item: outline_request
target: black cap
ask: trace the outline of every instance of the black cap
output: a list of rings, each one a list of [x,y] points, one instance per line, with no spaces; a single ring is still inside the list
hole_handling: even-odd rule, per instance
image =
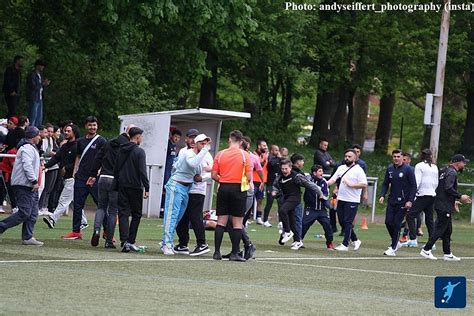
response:
[[[293,164],[297,161],[302,160],[306,159],[305,158],[303,155],[296,153],[294,154],[290,157],[290,159]]]
[[[200,134],[198,130],[196,129],[189,129],[186,134],[186,137],[195,136],[199,135]]]
[[[461,154],[455,154],[455,155],[451,157],[450,162],[454,162],[452,163],[459,162],[466,162],[466,163],[470,161],[463,155]]]

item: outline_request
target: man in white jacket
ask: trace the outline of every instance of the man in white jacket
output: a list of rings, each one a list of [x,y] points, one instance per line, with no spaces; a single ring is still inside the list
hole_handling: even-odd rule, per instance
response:
[[[18,211],[0,222],[0,235],[8,229],[23,223],[22,230],[22,241],[23,245],[43,246],[43,242],[37,241],[33,236],[33,231],[38,215],[38,190],[40,186],[38,180],[40,169],[40,160],[39,153],[36,146],[41,140],[38,128],[31,126],[25,130],[25,138],[19,142],[17,156],[13,168],[11,182],[12,189],[14,190],[17,202]]]

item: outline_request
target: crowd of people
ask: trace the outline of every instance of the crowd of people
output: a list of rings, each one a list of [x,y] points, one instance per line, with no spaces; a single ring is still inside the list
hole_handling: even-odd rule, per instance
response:
[[[321,139],[315,152],[309,174],[304,174],[305,157],[297,152],[290,156],[288,150],[272,144],[269,148],[265,140],[257,140],[253,151],[251,139],[235,129],[228,136],[228,147],[211,157],[211,138],[193,128],[187,131],[184,138],[185,147],[178,150],[182,132],[174,128],[170,131],[164,175],[162,202],[163,233],[159,247],[164,255],[183,254],[197,256],[210,252],[204,231],[210,228],[214,230],[214,260],[225,258],[242,262],[253,258],[256,248],[245,229],[254,211],[257,224],[267,228],[272,227],[269,214],[276,199],[278,210],[279,244],[284,245],[291,240],[290,250],[298,250],[304,247],[303,241],[310,227],[317,221],[323,226],[327,249],[339,251],[358,250],[363,244],[354,231],[354,222],[360,203],[368,200],[367,164],[361,159],[362,147],[356,144],[345,150],[343,160],[338,162],[328,153],[328,139]],[[13,65],[5,71],[3,90],[8,108],[7,119],[0,120],[1,169],[0,205],[8,198],[12,214],[0,222],[0,235],[10,228],[22,224],[22,242],[26,245],[44,245],[32,235],[39,215],[47,226],[52,230],[72,204],[73,216],[71,232],[61,237],[66,240],[82,239],[82,230],[89,226],[84,211],[86,200],[90,194],[97,207],[94,220],[91,246],[98,247],[101,234],[105,241],[105,248],[116,249],[115,230],[118,221],[121,252],[139,252],[136,240],[142,215],[143,200],[149,198],[150,186],[147,174],[145,151],[140,147],[144,130],[131,124],[117,137],[107,140],[98,133],[98,119],[90,115],[83,123],[87,134],[81,138],[79,127],[69,120],[57,126],[48,123],[42,125],[42,109],[43,89],[51,83],[41,75],[46,64],[39,59],[27,79],[28,116],[16,116],[20,96],[22,57],[16,55]],[[428,148],[421,152],[421,161],[414,167],[410,166],[411,156],[398,150],[392,152],[393,163],[387,167],[378,203],[387,203],[385,223],[390,239],[390,246],[382,254],[393,257],[401,247],[418,247],[417,236],[421,235],[421,213],[424,213],[429,239],[420,252],[423,257],[433,260],[437,259],[431,252],[437,240],[442,238],[444,261],[460,261],[451,251],[452,217],[460,203],[471,203],[470,198],[457,192],[457,173],[462,171],[468,161],[463,155],[455,154],[447,166],[439,171]],[[208,184],[213,181],[218,184],[215,214],[203,217],[204,207]],[[233,250],[228,254],[221,254],[221,245],[226,231],[229,235]],[[338,221],[343,239],[341,245],[333,246],[333,234],[338,231]],[[197,243],[193,251],[189,249],[189,228],[193,229]],[[399,238],[402,228],[405,236]],[[179,239],[175,245],[175,233]],[[438,216],[434,223],[434,212]],[[0,206],[0,213],[6,212]]]

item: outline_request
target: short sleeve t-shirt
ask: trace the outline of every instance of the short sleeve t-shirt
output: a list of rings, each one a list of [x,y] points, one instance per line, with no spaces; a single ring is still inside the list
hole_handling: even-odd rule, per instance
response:
[[[214,160],[214,164],[212,170],[213,172],[217,172],[220,177],[219,183],[229,183],[240,184],[241,182],[243,171],[245,166],[245,172],[247,173],[252,171],[251,166],[251,161],[249,153],[237,148],[230,148],[219,152],[216,156]]]
[[[259,156],[253,153],[250,153],[251,166],[253,171],[252,175],[252,179],[249,179],[249,182],[253,182],[255,178],[256,179],[259,179],[258,172],[258,171],[262,171],[262,167],[260,163],[260,159]]]
[[[361,198],[362,189],[357,189],[348,187],[344,182],[344,179],[354,184],[367,184],[367,179],[365,173],[358,163],[357,164],[348,171],[347,171],[350,167],[343,165],[339,166],[334,174],[330,179],[334,181],[343,176],[341,183],[339,187],[337,199],[341,201],[359,203]]]
[[[105,138],[101,136],[99,136],[90,147],[81,159],[78,170],[75,176],[76,179],[86,181],[90,174],[96,154],[97,154],[102,146],[107,142]],[[80,158],[88,145],[92,140],[94,138],[88,138],[82,137],[77,140],[77,154]]]

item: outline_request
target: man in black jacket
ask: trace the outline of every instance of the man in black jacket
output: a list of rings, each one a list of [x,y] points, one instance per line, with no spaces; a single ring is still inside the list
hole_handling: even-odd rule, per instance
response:
[[[319,144],[319,148],[317,149],[316,150],[314,154],[313,165],[321,165],[323,168],[325,174],[331,174],[332,168],[336,167],[336,163],[334,159],[332,157],[327,150],[328,148],[328,140],[324,138],[322,138]]]
[[[116,248],[113,243],[113,239],[114,235],[118,210],[118,193],[114,187],[114,170],[121,145],[129,143],[130,139],[128,133],[130,129],[135,126],[131,124],[127,127],[125,132],[107,142],[96,155],[87,184],[89,186],[93,185],[97,178],[100,169],[100,173],[98,183],[98,204],[94,222],[94,231],[91,240],[91,245],[95,247],[98,246],[100,235],[100,228],[107,213],[107,218],[106,231],[105,235],[106,239],[105,248]]]
[[[3,90],[6,102],[8,109],[7,117],[8,119],[16,115],[18,108],[20,99],[21,89],[21,69],[23,65],[23,56],[18,55],[14,57],[13,64],[7,68],[4,73],[4,77]]]
[[[451,158],[448,166],[439,172],[439,181],[434,204],[434,208],[437,214],[437,221],[436,219],[434,234],[430,236],[429,240],[420,252],[421,256],[433,260],[437,260],[431,252],[431,250],[436,241],[441,238],[443,242],[443,251],[444,255],[443,259],[446,261],[458,261],[462,260],[451,253],[450,245],[452,230],[452,218],[454,211],[460,212],[455,201],[458,200],[462,203],[470,203],[472,202],[469,196],[460,194],[457,190],[458,183],[457,180],[457,172],[462,172],[468,160],[462,154],[456,154]]]
[[[73,200],[74,186],[73,170],[77,154],[77,138],[80,137],[79,132],[79,128],[75,125],[72,124],[65,127],[65,135],[67,142],[61,146],[58,152],[44,165],[45,171],[56,164],[59,164],[59,172],[63,179],[64,185],[60,195],[58,205],[53,214],[43,218],[43,221],[47,224],[50,229],[54,228],[56,223],[59,219],[66,211]]]
[[[149,183],[146,168],[146,154],[139,146],[143,138],[143,130],[137,127],[133,127],[129,131],[130,142],[121,146],[117,162],[114,169],[114,174],[118,187],[118,198],[119,220],[120,239],[122,244],[122,252],[139,251],[135,243],[142,212],[143,198],[147,199],[149,195]],[[129,224],[129,215],[133,217]],[[143,194],[143,187],[145,192]]]
[[[266,204],[264,210],[263,226],[266,227],[272,227],[272,226],[268,219],[273,204],[274,198],[272,194],[273,188],[273,183],[277,176],[280,172],[280,165],[281,157],[279,147],[276,145],[272,145],[270,151],[268,159],[267,170],[267,184],[266,182],[267,197]]]
[[[315,191],[317,195],[323,195],[321,189],[315,184],[307,179],[304,175],[293,170],[291,161],[287,160],[282,160],[280,164],[281,168],[281,174],[275,180],[272,195],[275,196],[283,195],[284,201],[279,208],[279,217],[283,225],[283,232],[280,237],[279,243],[283,244],[290,240],[293,236],[294,241],[291,247],[292,250],[297,250],[303,246],[299,232],[296,226],[295,215],[295,209],[301,202],[301,192],[300,187],[303,186],[307,189]]]

